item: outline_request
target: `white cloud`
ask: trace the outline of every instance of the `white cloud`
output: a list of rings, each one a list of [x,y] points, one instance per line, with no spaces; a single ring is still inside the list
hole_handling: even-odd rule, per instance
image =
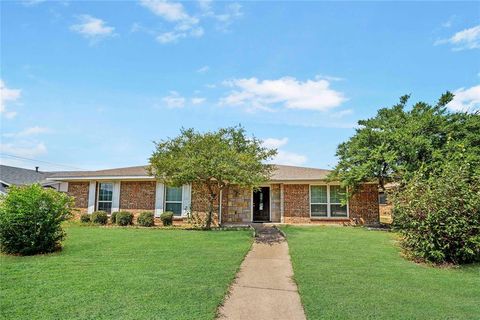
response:
[[[236,79],[224,82],[224,84],[235,89],[219,101],[221,105],[241,106],[246,108],[249,111],[254,111],[260,109],[273,111],[275,106],[281,105],[286,108],[291,109],[300,109],[321,111],[325,111],[338,106],[347,100],[341,92],[330,89],[330,82],[324,79],[309,80],[301,82],[293,77],[284,77],[273,80],[264,80],[260,81],[256,78],[242,79]]]
[[[2,153],[8,154],[21,157],[31,158],[47,153],[47,149],[44,143],[42,142],[32,145],[28,143],[0,143],[0,149]]]
[[[209,71],[210,67],[208,65],[204,65],[206,66],[203,66],[196,70],[197,73],[205,73]]]
[[[3,80],[0,79],[0,114],[4,117],[8,119],[10,119],[14,117],[17,113],[13,111],[9,111],[7,108],[7,102],[12,102],[17,100],[21,95],[21,90],[19,89],[15,89],[7,88],[7,87]]]
[[[274,138],[268,138],[264,139],[262,145],[267,148],[273,148],[277,149],[282,146],[286,145],[288,142],[288,138],[285,137],[280,139]]]
[[[466,112],[472,112],[480,109],[480,84],[467,89],[463,88],[458,89],[454,92],[455,98],[446,106],[455,111]]]
[[[186,34],[184,33],[170,32],[166,32],[161,34],[156,37],[157,41],[158,41],[163,44],[168,43],[175,42],[182,38],[186,37]]]
[[[206,98],[199,97],[195,97],[191,99],[191,103],[194,105],[198,105],[204,103],[206,100]]]
[[[451,37],[447,39],[443,39],[435,41],[435,45],[450,44],[453,46],[452,50],[457,51],[469,49],[480,49],[480,24],[471,28],[465,29],[456,33]]]
[[[346,109],[344,110],[343,110],[336,112],[331,115],[332,118],[342,118],[353,113],[353,110],[351,109]]]
[[[190,17],[186,12],[182,4],[180,3],[163,0],[140,0],[140,4],[147,8],[155,14],[163,18],[168,21],[194,21],[198,22],[198,19]]]
[[[78,18],[80,23],[71,26],[70,28],[71,30],[80,34],[86,38],[93,41],[97,41],[103,38],[113,35],[115,28],[106,25],[106,22],[101,19],[90,16],[91,15],[79,15]]]
[[[46,2],[46,0],[26,0],[22,1],[22,3],[23,5],[28,7],[35,6],[41,3]]]
[[[272,149],[278,149],[277,155],[271,160],[271,163],[278,164],[299,166],[305,164],[308,160],[306,156],[292,152],[286,151],[278,148],[285,146],[288,142],[288,137],[277,139],[279,138],[268,138],[264,139],[262,145],[267,148]]]
[[[179,92],[172,91],[171,90],[170,95],[163,97],[162,100],[165,105],[170,108],[181,108],[185,106],[186,99],[182,96],[177,93]]]
[[[51,131],[50,129],[46,127],[35,126],[33,127],[27,128],[19,132],[15,133],[7,133],[3,134],[3,136],[8,137],[24,137],[36,135],[46,133],[52,132]]]

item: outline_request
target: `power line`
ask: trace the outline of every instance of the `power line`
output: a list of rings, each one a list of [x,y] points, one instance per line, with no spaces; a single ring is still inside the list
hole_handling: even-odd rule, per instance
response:
[[[13,155],[4,153],[0,153],[0,156],[4,156],[18,159],[35,162],[39,162],[49,164],[67,168],[78,170],[84,170],[84,169],[77,167],[66,165],[61,164],[47,161],[42,160],[34,159],[23,157]]]

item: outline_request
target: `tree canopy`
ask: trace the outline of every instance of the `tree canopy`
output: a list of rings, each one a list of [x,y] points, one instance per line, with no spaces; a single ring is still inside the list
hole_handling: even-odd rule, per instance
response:
[[[399,103],[389,108],[379,109],[375,117],[357,122],[359,126],[354,135],[347,141],[339,145],[336,154],[339,160],[331,177],[339,180],[346,186],[355,188],[359,183],[367,181],[377,181],[383,187],[386,182],[407,180],[420,170],[427,176],[447,162],[456,161],[468,162],[472,172],[479,170],[480,158],[480,115],[476,113],[451,113],[447,111],[446,106],[453,98],[453,93],[444,93],[435,105],[430,105],[424,102],[417,102],[407,111],[408,95],[401,97]]]
[[[184,184],[195,183],[201,184],[208,190],[210,203],[206,226],[210,228],[215,200],[219,191],[230,185],[237,185],[241,187],[256,187],[262,183],[269,180],[273,167],[265,162],[273,157],[276,153],[276,149],[269,149],[262,146],[262,141],[253,137],[247,137],[246,132],[241,126],[224,128],[214,132],[199,133],[193,129],[182,129],[180,134],[176,137],[155,142],[156,149],[150,158],[150,172],[166,184],[174,186],[180,186]]]

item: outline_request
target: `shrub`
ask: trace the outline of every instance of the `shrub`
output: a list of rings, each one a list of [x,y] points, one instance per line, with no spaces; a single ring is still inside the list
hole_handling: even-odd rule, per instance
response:
[[[171,226],[173,223],[173,213],[168,211],[161,214],[160,218],[163,224],[163,226]]]
[[[125,226],[132,225],[133,223],[133,214],[129,212],[125,211],[121,211],[116,214],[116,223],[121,226]]]
[[[137,220],[137,224],[141,226],[148,227],[154,226],[154,214],[151,212],[143,212],[138,216]]]
[[[83,214],[81,214],[80,219],[81,222],[84,223],[89,223],[91,222],[91,218],[89,214],[85,213]]]
[[[61,223],[71,217],[71,208],[73,205],[73,198],[63,193],[60,193],[52,189],[44,189],[39,184],[35,185],[18,187],[14,186],[10,187],[8,194],[1,197],[0,202],[0,250],[9,254],[31,255],[39,253],[45,253],[52,252],[61,248],[61,242],[64,238],[65,234],[61,227]]]
[[[116,223],[116,216],[118,212],[112,212],[110,218],[111,223],[114,224]]]
[[[472,177],[464,170],[457,166],[452,166],[429,179],[424,179],[420,173],[403,188],[393,193],[392,198],[394,206],[394,226],[402,235],[401,243],[407,254],[413,259],[435,263],[449,263],[460,264],[480,261],[480,176]]]
[[[91,222],[95,223],[96,224],[106,225],[108,221],[108,216],[106,212],[102,211],[96,211],[91,214]]]

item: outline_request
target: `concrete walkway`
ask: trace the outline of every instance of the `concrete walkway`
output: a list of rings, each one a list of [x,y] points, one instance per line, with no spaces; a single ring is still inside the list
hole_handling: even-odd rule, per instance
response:
[[[225,301],[224,305],[219,310],[219,319],[289,319],[293,320],[306,319],[296,284],[292,281],[293,272],[288,250],[287,243],[277,229],[272,227],[254,226],[259,234],[251,250],[247,255]]]

